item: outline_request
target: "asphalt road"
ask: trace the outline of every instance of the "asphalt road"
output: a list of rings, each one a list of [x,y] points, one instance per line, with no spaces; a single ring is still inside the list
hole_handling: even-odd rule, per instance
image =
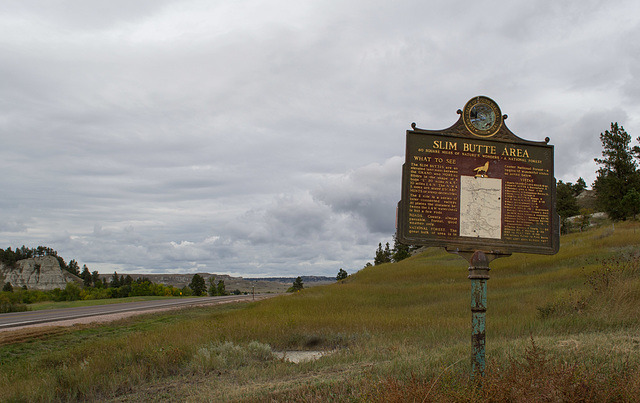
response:
[[[0,314],[0,329],[53,322],[73,319],[90,317],[129,312],[137,312],[180,307],[194,305],[213,304],[225,302],[252,300],[252,295],[226,296],[175,299],[144,301],[72,308],[56,309],[37,311],[20,312]],[[256,296],[256,300],[260,297]]]

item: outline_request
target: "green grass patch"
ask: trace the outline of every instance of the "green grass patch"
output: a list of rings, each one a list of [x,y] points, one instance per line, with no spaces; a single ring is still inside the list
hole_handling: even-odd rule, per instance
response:
[[[31,304],[29,306],[30,310],[35,311],[52,309],[69,308],[91,306],[114,304],[143,301],[172,299],[191,298],[197,298],[195,297],[178,297],[156,296],[134,296],[136,297],[131,297],[107,299],[81,300],[71,301],[65,301],[57,302],[49,301]]]

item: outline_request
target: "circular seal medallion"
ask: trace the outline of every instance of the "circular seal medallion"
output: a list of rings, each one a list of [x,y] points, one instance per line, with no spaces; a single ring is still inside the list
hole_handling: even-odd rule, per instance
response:
[[[490,137],[497,133],[501,126],[503,120],[500,109],[496,103],[488,97],[482,96],[477,96],[468,101],[463,110],[463,120],[466,127],[472,134],[482,137]]]

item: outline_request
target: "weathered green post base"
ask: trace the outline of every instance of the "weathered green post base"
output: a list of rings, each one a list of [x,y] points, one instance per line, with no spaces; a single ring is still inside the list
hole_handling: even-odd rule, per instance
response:
[[[487,304],[487,281],[489,278],[489,262],[484,252],[480,251],[476,251],[470,259],[469,275],[468,277],[471,281],[471,303],[472,325],[472,332],[471,336],[472,344],[471,376],[473,377],[477,374],[484,377],[485,369],[485,324]]]
[[[479,250],[472,252],[456,249],[448,251],[465,258],[469,263],[469,275],[468,277],[471,281],[471,302],[472,330],[471,337],[472,345],[471,368],[471,376],[473,380],[477,374],[481,377],[485,375],[485,325],[487,305],[487,281],[489,278],[489,263],[497,258],[510,256],[510,253],[501,252],[497,251],[485,252]]]

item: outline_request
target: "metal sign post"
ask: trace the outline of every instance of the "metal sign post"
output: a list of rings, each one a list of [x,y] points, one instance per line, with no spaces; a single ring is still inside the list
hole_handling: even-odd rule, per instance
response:
[[[482,95],[468,101],[463,109],[458,111],[460,118],[453,126],[442,130],[423,130],[412,124],[412,130],[407,130],[405,163],[403,167],[402,198],[398,205],[397,238],[402,244],[446,247],[448,251],[464,257],[469,263],[469,277],[471,283],[472,339],[472,358],[471,373],[485,374],[485,324],[487,304],[487,281],[489,277],[489,263],[496,258],[508,256],[515,252],[545,254],[556,254],[559,248],[559,218],[555,210],[555,180],[553,172],[553,147],[547,138],[543,141],[531,141],[520,138],[510,131],[503,122],[507,117],[493,100]]]
[[[483,253],[479,251],[482,256],[474,264],[473,259],[469,269],[470,273],[469,278],[471,281],[471,300],[472,330],[471,334],[472,346],[471,373],[472,378],[477,372],[484,377],[485,369],[485,341],[487,298],[487,284],[489,268]]]
[[[509,256],[511,254],[502,254],[490,253],[486,254],[482,251],[466,252],[452,251],[469,261],[469,273],[468,277],[471,281],[471,343],[472,347],[471,362],[471,376],[473,377],[477,374],[484,376],[486,364],[485,357],[486,321],[487,301],[487,282],[490,278],[489,273],[489,263],[497,258]]]

